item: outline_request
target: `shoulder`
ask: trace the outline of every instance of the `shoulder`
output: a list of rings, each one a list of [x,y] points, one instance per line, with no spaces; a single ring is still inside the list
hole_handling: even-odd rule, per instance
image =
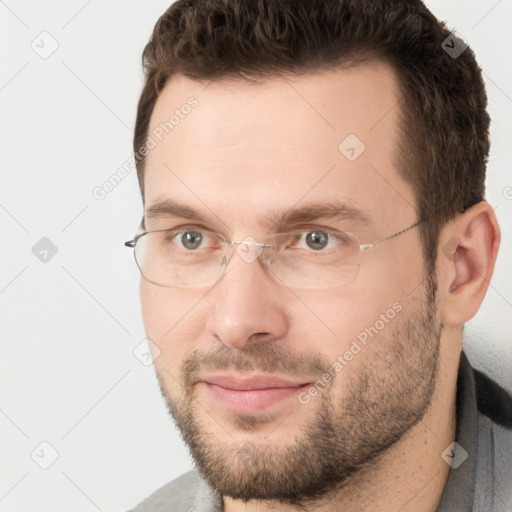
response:
[[[512,503],[512,466],[510,462],[512,458],[512,396],[503,388],[486,375],[478,370],[474,369],[475,388],[478,411],[478,445],[477,466],[475,488],[475,500],[476,510],[504,510],[504,504]]]
[[[477,405],[479,412],[489,418],[493,423],[497,424],[506,429],[512,430],[512,396],[504,389],[485,374],[477,369],[473,368]]]
[[[207,497],[210,492],[196,471],[191,470],[161,487],[129,512],[167,512],[171,510],[174,512],[192,512],[195,510],[194,506],[198,499],[203,499]]]

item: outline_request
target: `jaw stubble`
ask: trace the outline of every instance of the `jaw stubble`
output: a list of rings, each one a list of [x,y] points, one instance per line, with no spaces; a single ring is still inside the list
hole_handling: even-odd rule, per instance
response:
[[[208,370],[258,371],[262,373],[303,374],[322,376],[330,364],[317,355],[292,353],[277,345],[256,343],[243,350],[224,346],[212,353],[200,354],[195,351],[183,364],[180,378],[184,388],[179,398],[170,396],[164,381],[165,372],[157,371],[161,391],[170,412],[203,478],[222,495],[239,500],[272,500],[293,505],[304,505],[342,488],[348,479],[387,451],[424,417],[435,390],[439,364],[439,345],[441,326],[436,320],[436,278],[431,274],[428,278],[424,298],[406,318],[396,317],[357,357],[365,358],[345,380],[341,397],[335,399],[332,392],[336,379],[307,405],[297,404],[297,408],[313,406],[316,410],[310,411],[310,419],[296,428],[293,444],[284,444],[291,436],[277,442],[278,435],[268,435],[268,442],[247,440],[261,428],[276,420],[270,415],[232,415],[229,424],[234,432],[243,432],[245,441],[236,441],[237,437],[223,431],[214,435],[205,424],[205,409],[197,402],[195,380],[198,372]],[[350,363],[342,372],[351,372]],[[228,424],[223,417],[222,425]]]

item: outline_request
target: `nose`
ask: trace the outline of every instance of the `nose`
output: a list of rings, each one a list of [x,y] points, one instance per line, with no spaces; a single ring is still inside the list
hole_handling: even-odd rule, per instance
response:
[[[283,337],[288,329],[289,317],[286,312],[283,287],[266,274],[265,268],[257,256],[248,257],[246,249],[248,245],[239,245],[240,249],[235,245],[234,250],[223,277],[209,294],[210,299],[213,303],[213,310],[208,318],[206,327],[211,334],[220,340],[223,344],[238,348],[246,348],[254,342],[271,342]]]

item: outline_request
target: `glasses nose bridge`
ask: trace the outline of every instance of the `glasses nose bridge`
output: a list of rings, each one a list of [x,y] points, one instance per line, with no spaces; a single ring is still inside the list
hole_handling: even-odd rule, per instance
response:
[[[264,248],[265,247],[272,247],[272,245],[270,244],[260,242],[256,241],[250,241],[248,240],[236,241],[237,240],[229,242],[229,245],[232,246],[236,244],[239,244],[252,245]]]
[[[225,242],[225,248],[226,246],[224,257],[224,271],[225,271],[235,252],[235,246],[253,246],[261,249],[261,252],[258,252],[258,254],[246,255],[239,252],[239,256],[248,263],[253,263],[256,259],[260,259],[260,262],[265,266],[265,261],[259,257],[264,253],[264,249],[275,247],[271,244],[256,241],[255,239],[251,240],[244,240],[235,240],[231,241],[227,240]]]

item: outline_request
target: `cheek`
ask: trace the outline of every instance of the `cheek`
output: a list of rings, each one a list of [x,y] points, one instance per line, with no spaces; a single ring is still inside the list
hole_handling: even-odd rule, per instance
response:
[[[410,236],[412,240],[390,240],[364,254],[361,265],[356,288],[357,300],[362,307],[377,316],[397,302],[403,305],[409,302],[414,293],[423,282],[425,275],[425,266],[419,241],[415,238],[413,233],[403,234],[404,237]]]
[[[159,345],[158,341],[164,331],[164,327],[168,322],[168,318],[165,312],[169,310],[165,296],[160,289],[141,278],[140,289],[141,309],[145,328],[147,336],[153,341]]]
[[[337,345],[340,350],[348,341],[371,321],[375,320],[380,312],[388,308],[386,296],[383,292],[375,287],[369,287],[365,284],[355,283],[340,288],[325,289],[317,292],[310,290],[306,293],[296,292],[301,302],[308,307],[304,308],[300,303],[297,307],[297,314],[292,318],[306,329],[305,335],[308,339],[308,330],[314,325],[317,334],[322,334],[323,339],[330,340],[329,345]],[[320,345],[324,344],[323,340]]]
[[[403,317],[413,295],[411,293],[423,279],[421,263],[416,263],[401,271],[395,269],[381,259],[377,259],[373,266],[361,267],[360,274],[355,282],[343,287],[320,291],[296,292],[302,302],[306,305],[309,312],[295,316],[292,325],[299,326],[297,333],[301,331],[304,342],[311,344],[308,348],[320,352],[329,364],[334,364],[341,357],[348,370],[341,371],[339,381],[344,379],[344,375],[357,369],[361,361],[371,355],[373,348],[386,343],[398,321]]]
[[[198,316],[201,308],[198,302],[197,292],[171,289],[157,286],[142,280],[140,287],[141,306],[146,335],[160,349],[160,356],[154,361],[157,369],[164,368],[174,374],[180,367],[182,362],[195,348],[195,341],[199,339],[204,321],[198,321]]]

